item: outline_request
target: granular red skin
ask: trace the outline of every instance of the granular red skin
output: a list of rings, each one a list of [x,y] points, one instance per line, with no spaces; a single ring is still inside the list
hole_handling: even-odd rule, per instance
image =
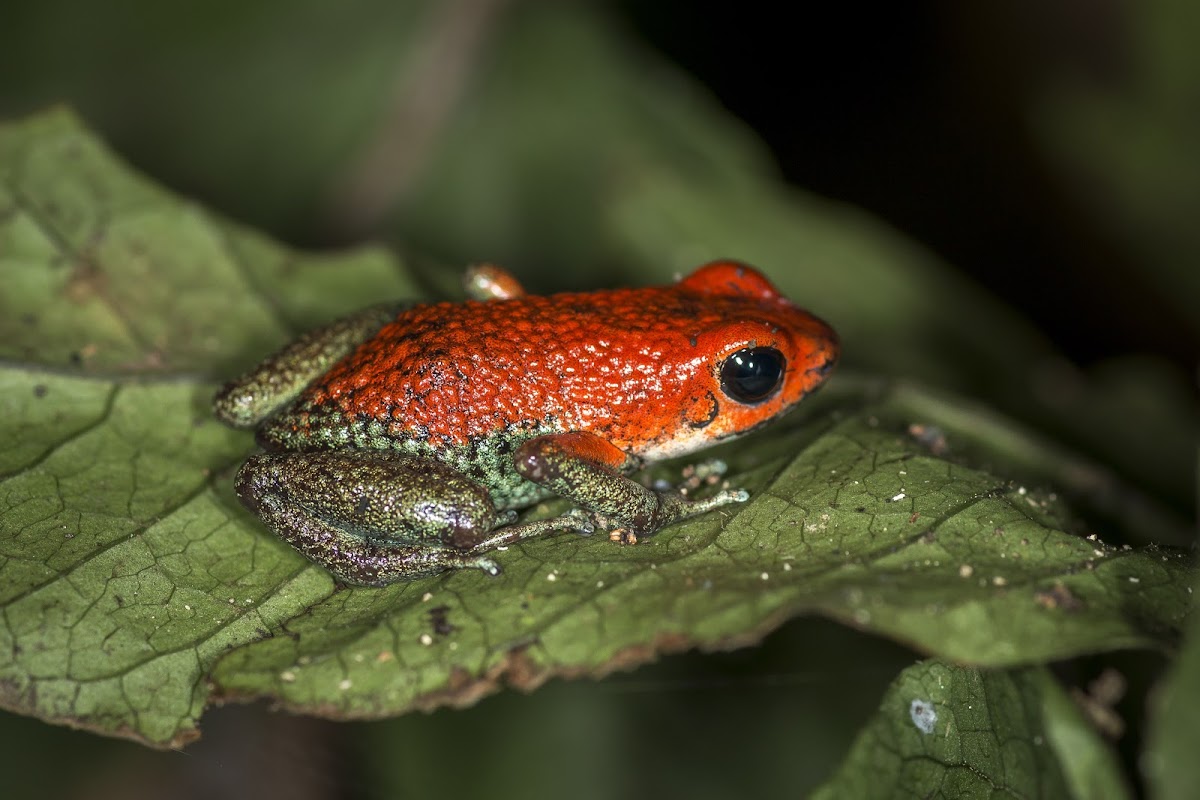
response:
[[[374,420],[383,423],[390,439],[422,438],[431,446],[464,445],[512,430],[590,431],[631,455],[691,452],[710,441],[741,433],[778,415],[822,382],[837,353],[837,338],[827,325],[780,296],[756,271],[738,264],[722,263],[707,266],[674,286],[422,305],[404,311],[307,389],[287,416],[293,433],[302,437],[310,411],[326,419],[334,409],[348,420]],[[719,370],[724,358],[742,347],[773,346],[784,352],[788,365],[785,382],[777,394],[756,405],[740,405],[721,392]]]

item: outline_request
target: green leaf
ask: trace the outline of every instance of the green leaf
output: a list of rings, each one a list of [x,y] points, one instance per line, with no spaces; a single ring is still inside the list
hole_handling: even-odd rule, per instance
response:
[[[748,644],[795,613],[820,613],[960,661],[994,665],[1032,663],[1120,647],[1167,645],[1188,606],[1185,562],[1178,554],[1120,550],[1061,530],[1061,502],[921,452],[919,445],[856,414],[815,437],[811,427],[776,434],[780,455],[751,467],[762,447],[731,452],[737,483],[751,489],[755,500],[734,514],[716,514],[673,527],[634,548],[615,548],[607,541],[561,537],[526,544],[501,560],[506,574],[496,581],[471,572],[374,591],[341,591],[287,627],[289,634],[241,649],[218,664],[213,677],[226,695],[279,697],[292,708],[320,706],[340,715],[370,718],[413,706],[468,702],[507,683],[529,689],[553,675],[599,675],[652,658],[655,652]],[[886,415],[887,403],[869,408],[868,416]]]
[[[208,697],[202,674],[220,651],[278,630],[280,624],[329,591],[329,579],[280,543],[264,538],[230,499],[214,492],[250,448],[250,439],[213,421],[208,404],[216,386],[204,377],[224,375],[285,340],[297,328],[378,299],[379,294],[413,294],[387,255],[370,249],[334,258],[297,255],[181,201],[131,173],[61,110],[0,129],[0,262],[7,288],[0,296],[0,352],[11,362],[0,369],[3,390],[0,580],[5,658],[0,658],[0,693],[4,706],[72,724],[164,745],[190,736]]]
[[[62,111],[0,129],[0,256],[12,290],[2,295],[5,351],[0,496],[0,703],[14,711],[162,746],[186,742],[213,698],[266,696],[297,710],[341,718],[386,716],[447,703],[464,704],[507,683],[529,689],[552,675],[598,675],[680,649],[747,645],[795,614],[822,614],[956,660],[992,665],[1024,664],[1123,647],[1169,645],[1189,604],[1187,568],[1177,554],[1117,549],[1077,534],[1075,516],[1065,500],[932,453],[906,432],[910,418],[903,391],[872,392],[847,379],[770,434],[715,450],[731,464],[730,480],[753,491],[752,503],[677,525],[634,547],[567,535],[535,541],[499,554],[504,576],[462,572],[376,590],[343,588],[263,529],[231,495],[231,470],[253,447],[252,436],[218,426],[207,407],[217,379],[249,363],[299,328],[385,296],[411,295],[411,286],[386,254],[370,251],[314,258],[292,253],[155,188],[125,168]]]
[[[985,671],[958,667],[939,661],[925,661],[903,671],[886,694],[876,716],[863,731],[835,776],[814,794],[814,798],[856,797],[865,798],[949,796],[954,797],[1012,796],[1023,797],[1125,798],[1131,795],[1113,766],[1114,758],[1045,669],[1035,668],[1006,671]]]
[[[227,376],[259,354],[284,342],[295,330],[378,300],[379,295],[414,296],[414,288],[382,251],[367,249],[333,258],[290,253],[255,233],[222,220],[134,175],[97,141],[83,134],[69,113],[57,110],[0,132],[0,269],[6,277],[6,291],[0,295],[0,358],[53,368],[81,367],[88,372],[194,373],[212,377]]]

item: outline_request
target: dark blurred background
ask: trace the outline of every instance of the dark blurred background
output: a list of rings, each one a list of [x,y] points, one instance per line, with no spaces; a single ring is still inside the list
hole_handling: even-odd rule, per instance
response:
[[[764,140],[786,179],[805,190],[864,208],[896,226],[1035,321],[1073,360],[1086,364],[1114,354],[1156,351],[1191,372],[1200,325],[1189,311],[1200,286],[1194,218],[1200,211],[1200,168],[1190,154],[1197,128],[1200,65],[1189,55],[1196,13],[1172,0],[1141,4],[1111,0],[969,4],[932,0],[906,4],[840,3],[785,9],[773,3],[585,2],[653,81],[673,62]],[[507,255],[502,236],[472,240],[464,218],[455,243],[431,233],[420,217],[429,193],[414,175],[460,106],[471,108],[474,70],[489,71],[489,49],[546,3],[515,0],[457,0],[428,15],[426,4],[356,0],[332,10],[313,3],[156,3],[124,0],[97,5],[70,0],[8,3],[0,39],[0,114],[11,117],[63,100],[73,105],[126,157],[175,189],[290,242],[317,247],[399,235],[400,244],[453,264],[461,249],[475,258]],[[410,153],[409,162],[384,170],[396,185],[366,187],[367,201],[392,209],[354,220],[355,172],[379,163],[371,138],[388,120],[389,106],[403,107],[391,115],[392,151]],[[526,270],[553,255],[521,252]],[[476,182],[511,181],[513,176],[480,171]],[[422,73],[415,83],[402,76],[415,63]],[[463,218],[479,213],[460,198]]]
[[[1080,91],[1157,93],[1144,48],[1155,45],[1154,10],[1118,0],[985,4],[929,1],[903,4],[845,3],[810,5],[790,13],[768,3],[623,3],[631,23],[648,42],[696,76],[769,144],[788,180],[811,191],[869,209],[926,245],[1028,315],[1072,357],[1085,364],[1113,354],[1155,350],[1190,366],[1196,355],[1194,331],[1140,276],[1139,255],[1089,208],[1080,192],[1119,192],[1121,187],[1075,183],[1090,176],[1066,173],[1038,137],[1040,107],[1059,84],[1077,83]],[[1200,112],[1200,94],[1191,95],[1189,117],[1193,127]]]
[[[1157,354],[1194,377],[1200,196],[1200,65],[1193,53],[1196,13],[1180,2],[1083,2],[778,4],[615,0],[585,5],[652,80],[679,81],[683,94],[707,91],[762,139],[785,179],[803,190],[865,209],[897,227],[1025,316],[1080,366],[1130,354]],[[334,247],[365,238],[388,240],[417,263],[456,264],[467,258],[521,259],[544,272],[527,280],[533,286],[570,282],[553,268],[573,236],[552,226],[519,235],[490,223],[490,191],[513,177],[494,165],[474,176],[480,196],[454,196],[463,223],[442,228],[420,221],[441,201],[414,176],[460,102],[470,111],[472,70],[485,65],[489,42],[508,35],[514,18],[538,13],[553,4],[512,0],[460,0],[431,9],[424,3],[262,3],[7,2],[0,34],[0,116],[12,118],[58,102],[68,102],[127,159],[173,190],[301,247]],[[916,655],[828,623],[797,620],[756,649],[725,656],[683,656],[608,684],[554,685],[528,698],[508,694],[473,709],[366,725],[313,722],[252,708],[220,710],[205,720],[206,740],[184,755],[162,755],[8,716],[0,720],[6,774],[17,796],[115,797],[204,796],[377,797],[470,793],[500,796],[798,796],[828,774],[892,676]],[[381,167],[397,185],[364,186],[353,177],[375,164],[371,138],[394,104],[408,115],[408,162]],[[437,66],[427,83],[396,80],[413,63]],[[482,126],[462,135],[482,143],[503,133]],[[1135,690],[1127,716],[1141,716]]]

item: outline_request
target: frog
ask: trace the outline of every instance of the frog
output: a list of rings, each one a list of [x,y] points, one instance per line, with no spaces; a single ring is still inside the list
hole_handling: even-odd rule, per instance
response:
[[[253,429],[261,451],[247,457],[233,480],[238,499],[272,531],[344,584],[377,587],[467,568],[500,575],[499,553],[522,542],[562,532],[589,534],[603,528],[617,541],[634,542],[682,520],[747,501],[748,491],[726,487],[702,498],[673,486],[644,486],[633,474],[658,461],[687,456],[768,426],[825,383],[840,355],[839,337],[826,322],[787,299],[759,270],[736,260],[708,262],[670,285],[540,295],[528,293],[510,272],[489,263],[466,270],[466,301],[382,303],[350,314],[300,336],[218,391],[213,401],[214,416],[234,428]],[[520,520],[520,511],[555,496],[570,501],[571,509],[550,518]]]

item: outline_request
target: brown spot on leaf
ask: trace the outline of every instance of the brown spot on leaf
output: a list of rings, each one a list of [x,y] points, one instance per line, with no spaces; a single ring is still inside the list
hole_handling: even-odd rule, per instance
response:
[[[97,264],[89,259],[83,258],[75,263],[71,274],[64,288],[64,295],[73,303],[82,304],[91,300],[98,295],[103,295],[106,287],[106,277]]]
[[[1034,595],[1035,602],[1047,609],[1060,609],[1070,612],[1078,611],[1083,609],[1084,603],[1069,590],[1062,582],[1057,582],[1049,588],[1037,590]]]

